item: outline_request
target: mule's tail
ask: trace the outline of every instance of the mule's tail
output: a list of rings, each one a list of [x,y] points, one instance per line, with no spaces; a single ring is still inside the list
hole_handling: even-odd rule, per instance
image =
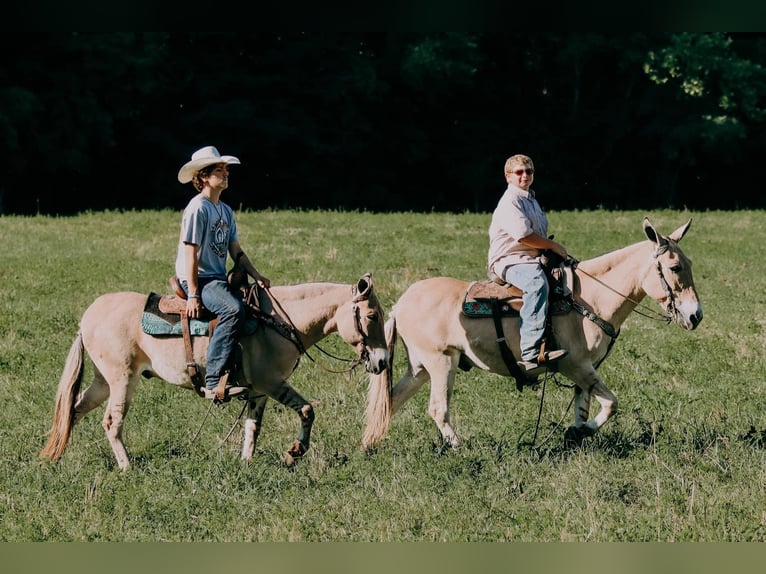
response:
[[[60,380],[56,396],[54,419],[47,443],[40,453],[40,458],[47,458],[54,462],[61,457],[69,441],[75,418],[75,400],[79,392],[84,373],[84,350],[82,335],[79,331],[71,347]]]
[[[391,400],[394,358],[397,335],[396,318],[394,314],[385,324],[385,333],[389,359],[387,367],[380,374],[371,374],[368,387],[368,402],[366,412],[366,419],[367,423],[364,433],[362,443],[364,449],[372,448],[385,437],[392,417],[392,400]]]

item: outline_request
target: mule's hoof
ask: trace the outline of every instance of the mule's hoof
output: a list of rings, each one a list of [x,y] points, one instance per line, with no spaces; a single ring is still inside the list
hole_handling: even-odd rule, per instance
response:
[[[285,464],[289,467],[293,465],[296,459],[301,457],[307,452],[308,448],[304,444],[297,440],[293,442],[293,443],[285,454],[284,459]]]
[[[564,444],[565,448],[569,449],[578,448],[582,446],[583,441],[587,435],[583,430],[573,426],[569,426],[566,430],[564,434]]]

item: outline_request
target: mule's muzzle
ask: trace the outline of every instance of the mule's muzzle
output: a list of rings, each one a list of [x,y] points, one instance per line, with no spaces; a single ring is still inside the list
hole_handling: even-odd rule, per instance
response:
[[[691,325],[691,330],[696,329],[698,325],[699,325],[703,318],[703,313],[701,307],[700,307],[697,312],[689,317],[689,321]]]
[[[701,306],[698,302],[694,304],[682,304],[677,307],[674,316],[675,320],[682,328],[689,330],[693,330],[697,328],[703,319],[703,311]]]
[[[384,349],[369,349],[365,358],[365,368],[369,374],[379,374],[383,372],[388,364],[388,352]]]

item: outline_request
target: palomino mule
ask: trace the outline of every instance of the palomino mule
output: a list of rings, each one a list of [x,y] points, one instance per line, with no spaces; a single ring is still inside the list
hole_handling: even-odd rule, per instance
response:
[[[667,319],[688,330],[694,330],[704,317],[692,276],[692,264],[677,244],[690,228],[691,220],[666,237],[661,236],[646,218],[642,229],[649,239],[579,263],[573,270],[572,311],[552,316],[552,333],[559,347],[570,351],[558,364],[558,370],[575,384],[574,422],[565,432],[566,443],[579,445],[585,437],[592,436],[617,410],[617,399],[597,373],[597,368],[606,357],[624,321],[646,295],[657,301],[667,311]],[[391,365],[382,374],[371,374],[368,391],[367,424],[363,438],[364,448],[372,447],[385,437],[393,414],[429,380],[431,388],[428,411],[448,445],[455,447],[460,443],[450,421],[450,402],[457,369],[468,365],[505,376],[511,375],[501,355],[492,320],[466,317],[460,310],[469,283],[448,277],[436,277],[413,283],[392,308],[385,327],[390,357],[392,361],[397,337],[401,337],[408,356],[408,372],[392,387]],[[508,344],[518,358],[520,352],[518,317],[506,317],[502,321]],[[591,397],[596,398],[602,408],[593,418],[589,418]]]
[[[266,401],[269,396],[297,412],[301,422],[300,433],[285,455],[288,464],[308,450],[314,417],[313,407],[287,383],[303,352],[332,333],[337,332],[343,340],[355,349],[359,360],[370,373],[382,372],[388,362],[383,325],[383,311],[375,294],[371,274],[364,274],[355,285],[321,282],[270,288],[273,300],[265,301],[262,307],[265,312],[276,315],[293,328],[299,344],[265,324],[240,339],[242,354],[242,370],[237,374],[238,384],[251,387],[241,456],[245,461],[252,458]],[[155,337],[144,332],[140,321],[148,295],[132,292],[119,292],[101,295],[85,311],[62,373],[56,394],[54,418],[48,442],[39,455],[54,461],[61,457],[69,441],[74,425],[90,411],[108,399],[102,423],[120,469],[128,468],[130,463],[122,438],[124,420],[141,377],[157,377],[179,387],[193,389],[182,337]],[[209,337],[196,335],[192,341],[195,362],[204,370]],[[85,391],[80,392],[84,366],[84,351],[88,354],[94,366],[94,381]]]

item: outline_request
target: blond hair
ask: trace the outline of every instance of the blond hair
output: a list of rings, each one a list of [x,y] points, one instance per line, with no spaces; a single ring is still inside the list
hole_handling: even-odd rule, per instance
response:
[[[530,168],[534,169],[534,165],[531,158],[525,155],[521,154],[517,154],[510,157],[506,160],[504,169],[505,177],[512,173],[514,167],[518,165],[530,167]]]

